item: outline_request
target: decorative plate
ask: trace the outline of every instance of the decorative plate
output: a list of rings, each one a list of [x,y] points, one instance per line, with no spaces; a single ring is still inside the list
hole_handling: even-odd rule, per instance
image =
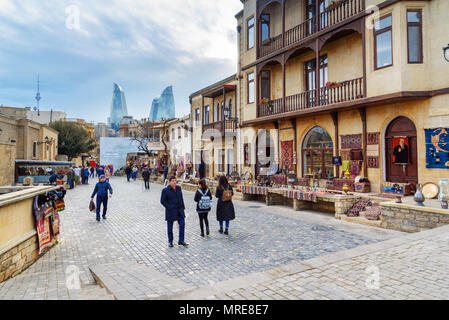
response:
[[[426,183],[423,185],[422,192],[423,194],[426,199],[433,199],[437,197],[439,193],[439,188],[436,184],[429,182],[430,183]]]

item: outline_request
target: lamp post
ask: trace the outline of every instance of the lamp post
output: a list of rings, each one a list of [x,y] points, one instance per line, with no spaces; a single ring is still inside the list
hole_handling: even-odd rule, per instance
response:
[[[447,46],[443,48],[443,54],[446,61],[449,62],[449,43]]]

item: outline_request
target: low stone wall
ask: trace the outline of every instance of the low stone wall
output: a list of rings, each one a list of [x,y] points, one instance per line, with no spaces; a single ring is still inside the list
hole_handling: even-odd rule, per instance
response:
[[[382,222],[381,225],[384,228],[398,230],[411,233],[423,231],[435,228],[449,224],[449,210],[427,206],[421,207],[412,204],[402,203],[386,202],[380,204],[382,213],[380,218]]]
[[[0,282],[4,281],[20,273],[31,265],[39,258],[38,249],[38,241],[35,223],[32,210],[33,200],[35,196],[42,194],[48,191],[57,189],[60,187],[34,187],[32,188],[24,188],[18,191],[0,195]],[[41,254],[42,256],[49,249],[45,249]]]

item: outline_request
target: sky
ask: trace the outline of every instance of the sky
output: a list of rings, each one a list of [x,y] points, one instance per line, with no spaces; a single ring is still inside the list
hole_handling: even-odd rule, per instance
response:
[[[93,1],[37,0],[0,0],[0,105],[15,107],[34,107],[37,88],[37,75],[40,74],[41,110],[66,111],[68,118],[80,118],[90,122],[106,122],[109,115],[114,81],[125,91],[129,114],[137,119],[148,118],[153,99],[160,96],[165,87],[173,85],[177,117],[189,114],[189,95],[194,92],[234,74],[237,68],[237,35],[235,14],[243,8],[240,0],[97,0]]]

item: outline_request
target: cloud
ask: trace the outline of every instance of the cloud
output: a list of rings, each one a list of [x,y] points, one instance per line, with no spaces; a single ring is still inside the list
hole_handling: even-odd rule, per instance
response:
[[[42,105],[67,112],[70,117],[79,117],[97,121],[106,121],[112,94],[112,82],[117,82],[124,88],[130,114],[136,117],[147,117],[152,100],[169,84],[174,86],[177,115],[187,114],[189,106],[188,95],[235,72],[236,60],[236,22],[234,16],[241,8],[240,0],[108,0],[85,1],[37,0],[18,1],[12,0],[0,0],[0,89],[0,103],[17,106],[34,105],[35,79],[38,72],[42,76]],[[79,9],[79,29],[70,29],[66,27],[68,17],[66,10],[70,5]]]

